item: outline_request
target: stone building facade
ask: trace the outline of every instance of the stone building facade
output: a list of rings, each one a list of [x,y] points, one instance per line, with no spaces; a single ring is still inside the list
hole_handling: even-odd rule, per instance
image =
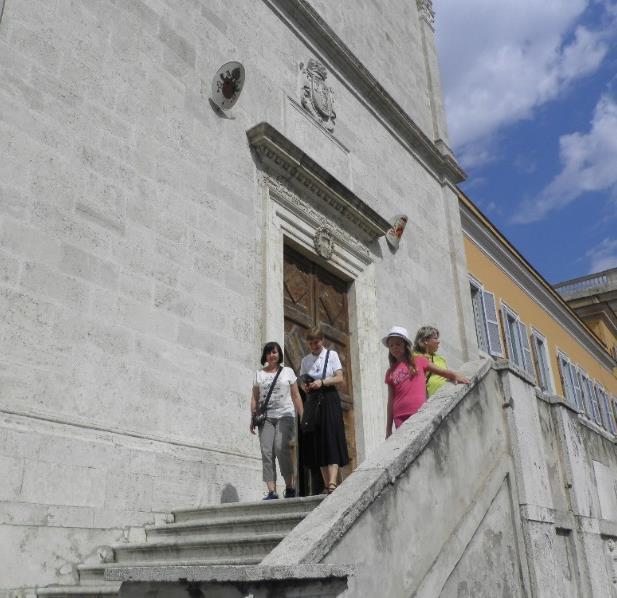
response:
[[[325,272],[348,311],[344,319],[349,402],[348,426],[358,463],[383,440],[386,353],[378,341],[388,326],[434,324],[442,331],[442,348],[454,366],[474,356],[476,348],[455,185],[464,176],[449,151],[433,37],[431,0],[390,0],[387,12],[380,3],[271,0],[187,1],[153,0],[6,0],[0,12],[0,499],[0,593],[73,579],[75,564],[89,558],[94,547],[133,538],[143,524],[160,520],[170,508],[259,498],[262,488],[257,440],[248,433],[248,401],[251,382],[264,340],[293,341],[288,324],[285,247]],[[247,77],[237,104],[226,112],[210,103],[211,81],[220,66],[232,59],[243,63]],[[398,250],[387,244],[385,233],[399,213],[409,216]]]

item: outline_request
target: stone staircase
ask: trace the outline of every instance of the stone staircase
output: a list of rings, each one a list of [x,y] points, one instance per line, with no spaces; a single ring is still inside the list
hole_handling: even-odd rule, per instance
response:
[[[253,565],[261,562],[297,524],[323,500],[323,496],[244,503],[235,503],[174,511],[172,515],[173,523],[144,527],[146,542],[120,544],[110,548],[104,562],[96,564],[82,564],[77,567],[79,579],[78,584],[70,586],[50,586],[38,589],[36,596],[58,598],[93,597],[106,598],[117,597],[120,583],[105,581],[104,574],[106,569],[125,566],[192,565]]]

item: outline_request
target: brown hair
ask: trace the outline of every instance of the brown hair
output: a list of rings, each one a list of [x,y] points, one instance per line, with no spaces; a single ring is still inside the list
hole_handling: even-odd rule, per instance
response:
[[[305,334],[305,340],[323,340],[324,336],[323,332],[320,326],[314,326],[307,330]]]
[[[391,338],[400,338],[404,342],[405,348],[405,361],[408,365],[409,373],[410,378],[415,376],[417,372],[413,352],[411,351],[411,347],[407,341],[401,337],[394,336]],[[390,365],[390,369],[394,368],[397,362],[396,358],[391,354],[390,350],[388,350],[388,357]]]

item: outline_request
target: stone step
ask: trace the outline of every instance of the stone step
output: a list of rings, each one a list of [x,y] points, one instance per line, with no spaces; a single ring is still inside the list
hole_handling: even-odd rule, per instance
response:
[[[76,596],[82,598],[117,598],[120,587],[120,582],[106,582],[99,585],[79,586],[81,585],[71,586],[54,586],[38,589],[36,592],[37,597],[56,598],[75,598]]]
[[[306,497],[239,503],[230,503],[215,505],[209,505],[197,508],[180,509],[172,511],[175,523],[179,523],[191,521],[211,521],[234,518],[239,519],[248,518],[261,515],[295,513],[307,514],[320,504],[326,495]]]
[[[226,559],[233,558],[263,558],[285,537],[287,533],[266,533],[232,534],[219,535],[197,540],[185,540],[150,542],[138,544],[126,544],[114,546],[116,562],[131,563],[138,561],[163,560],[168,562],[172,561],[192,559],[199,560],[214,558]]]
[[[270,514],[239,518],[232,517],[228,518],[218,518],[212,521],[208,520],[193,520],[177,523],[154,526],[147,526],[145,529],[148,542],[159,539],[172,540],[207,538],[214,536],[226,534],[284,533],[288,533],[306,516],[306,512],[290,512],[281,514]]]
[[[79,583],[84,586],[93,585],[102,585],[110,582],[105,582],[104,577],[105,569],[123,566],[122,562],[91,565],[86,564],[78,565],[79,579]],[[191,560],[180,560],[174,563],[174,565],[183,566],[207,566],[230,565],[256,565],[262,560],[261,557],[250,557],[224,558],[212,557],[214,558]],[[169,566],[169,561],[150,561],[137,562],[131,562],[131,566]]]
[[[104,581],[105,569],[126,566],[177,566],[256,565],[311,511],[322,502],[325,496],[308,497],[216,505],[187,509],[180,509],[173,512],[173,523],[145,527],[147,541],[139,544],[122,544],[113,547],[115,562],[107,563],[78,565],[79,585],[71,586],[54,586],[40,589],[36,595],[57,598],[72,598],[76,596],[108,598],[117,598],[119,583]]]

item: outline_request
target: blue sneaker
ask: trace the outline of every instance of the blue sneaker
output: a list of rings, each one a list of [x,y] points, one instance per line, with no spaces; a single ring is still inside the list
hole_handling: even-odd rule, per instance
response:
[[[279,498],[278,494],[274,491],[270,491],[263,499],[264,500],[270,500],[277,499]]]

